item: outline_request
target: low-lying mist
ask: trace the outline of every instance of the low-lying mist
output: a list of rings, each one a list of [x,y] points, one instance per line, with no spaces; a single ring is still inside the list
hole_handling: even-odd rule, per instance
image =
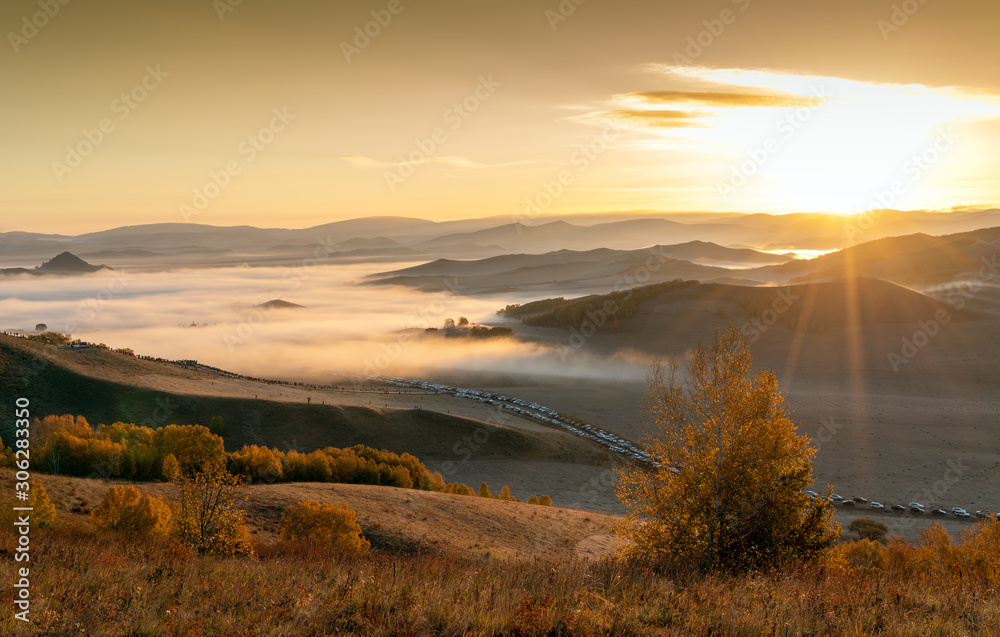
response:
[[[444,292],[422,293],[402,288],[353,285],[372,272],[385,270],[385,264],[368,265],[328,265],[305,268],[246,267],[180,270],[154,273],[113,272],[74,277],[11,277],[3,280],[1,328],[32,331],[38,323],[88,342],[104,343],[113,348],[130,348],[138,354],[171,359],[195,359],[202,363],[253,376],[323,381],[343,372],[363,372],[410,377],[427,371],[457,369],[583,377],[641,378],[648,363],[629,352],[603,360],[568,346],[527,342],[511,337],[473,338],[469,336],[447,337],[443,331],[427,333],[426,328],[442,326],[448,317],[457,322],[464,316],[473,324],[497,322],[496,310],[509,303],[533,300],[522,295],[465,297]],[[277,307],[262,305],[277,298],[303,307]]]

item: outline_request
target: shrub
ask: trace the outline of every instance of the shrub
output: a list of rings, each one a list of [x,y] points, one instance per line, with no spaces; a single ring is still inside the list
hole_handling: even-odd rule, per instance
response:
[[[501,500],[506,501],[517,501],[517,499],[512,496],[510,492],[509,486],[503,486],[500,493],[497,497]]]
[[[888,527],[884,524],[868,518],[857,518],[850,523],[847,531],[858,534],[858,539],[866,539],[883,542],[888,531]]]
[[[27,501],[18,499],[13,501],[5,500],[0,508],[0,523],[8,528],[21,516],[28,515],[30,527],[45,529],[54,528],[58,522],[55,509],[42,485],[36,482],[29,487]],[[32,507],[31,512],[14,511],[14,507],[26,507]]]
[[[226,431],[223,419],[221,416],[215,416],[211,418],[209,427],[209,431],[213,434],[219,436],[224,436]]]
[[[43,486],[36,483],[31,486],[28,502],[28,506],[32,507],[31,518],[31,522],[38,528],[51,528],[55,527],[57,521],[55,507],[51,502]]]
[[[462,483],[453,482],[446,485],[443,491],[447,493],[470,496],[475,496],[476,492],[469,486]]]
[[[478,493],[478,497],[493,498],[489,490],[487,483],[483,482],[480,486]]]
[[[551,506],[552,502],[551,497],[543,494],[538,498],[538,504],[542,506]]]
[[[356,513],[344,503],[335,504],[329,503],[323,504],[313,501],[302,501],[285,509],[280,526],[280,533],[283,540],[310,544],[318,547],[331,548],[356,552],[367,552],[371,544],[363,537],[361,529],[356,520]]]
[[[172,515],[164,499],[141,494],[133,485],[111,487],[106,493],[100,504],[90,515],[91,522],[96,531],[107,531],[138,536],[166,536],[171,530]]]

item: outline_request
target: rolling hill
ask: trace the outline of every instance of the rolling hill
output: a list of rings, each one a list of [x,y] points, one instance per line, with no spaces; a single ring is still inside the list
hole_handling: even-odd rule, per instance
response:
[[[614,548],[613,527],[618,518],[609,515],[474,497],[380,486],[318,483],[253,484],[242,489],[250,497],[246,505],[248,528],[256,541],[274,541],[278,539],[278,528],[283,509],[302,500],[337,503],[344,502],[357,513],[359,525],[374,550],[408,554],[426,554],[475,559],[487,557],[504,560],[598,558],[607,554]],[[81,526],[87,525],[86,516],[111,486],[125,482],[38,474],[33,477],[45,487],[63,523]],[[156,496],[174,497],[175,486],[168,483],[132,483],[143,493]],[[0,484],[8,493],[13,491],[14,471],[0,468]],[[490,487],[499,492],[501,484]]]
[[[235,380],[205,371],[98,349],[69,349],[0,334],[0,400],[12,404],[19,397],[29,397],[33,417],[55,414],[84,415],[92,425],[122,421],[154,428],[169,424],[208,424],[215,415],[223,417],[225,448],[231,452],[249,443],[305,452],[330,446],[343,447],[359,444],[416,456],[430,468],[444,471],[448,480],[479,484],[480,480],[502,480],[519,494],[571,475],[584,480],[606,468],[610,458],[596,444],[558,429],[504,414],[498,415],[465,400],[417,393],[387,394],[382,386],[346,386],[335,392],[280,386],[249,380]],[[546,490],[556,499],[562,487],[570,498],[575,484],[571,481],[565,486]],[[12,422],[4,422],[0,435],[5,442],[12,440]]]
[[[875,240],[812,259],[761,268],[754,271],[754,275],[763,278],[788,280],[792,282],[860,276],[875,277],[893,281],[906,285],[928,285],[944,283],[965,276],[975,278],[986,265],[985,278],[997,275],[993,270],[1000,255],[1000,226],[941,236],[932,236],[921,233]]]

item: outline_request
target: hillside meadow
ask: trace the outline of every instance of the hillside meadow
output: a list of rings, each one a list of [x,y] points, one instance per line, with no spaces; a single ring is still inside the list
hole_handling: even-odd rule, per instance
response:
[[[759,573],[701,575],[673,572],[612,560],[614,517],[555,508],[371,485],[291,484],[249,486],[247,514],[257,558],[222,558],[197,555],[173,539],[137,540],[93,533],[85,514],[115,482],[39,475],[60,515],[55,530],[34,530],[32,538],[32,624],[18,625],[9,613],[0,620],[1,634],[142,636],[393,635],[1000,635],[1000,523],[992,522],[956,544],[936,530],[924,534],[921,544],[844,542],[818,564],[787,563]],[[367,555],[349,555],[281,542],[275,534],[278,510],[300,499],[348,502],[373,546]],[[169,483],[138,484],[143,492],[171,496]],[[4,558],[0,576],[11,582],[16,563]],[[13,536],[6,526],[2,553],[10,559]],[[1,602],[11,605],[13,588],[4,586]],[[2,486],[8,492],[12,475],[4,469]]]

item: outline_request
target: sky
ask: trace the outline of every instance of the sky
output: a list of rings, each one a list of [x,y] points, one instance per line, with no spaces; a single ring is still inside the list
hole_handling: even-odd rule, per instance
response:
[[[76,234],[125,225],[170,222],[293,228],[370,215],[404,215],[439,220],[501,215],[524,221],[543,214],[630,210],[772,212],[986,207],[1000,202],[1000,37],[1000,4],[992,0],[845,0],[825,3],[796,0],[636,1],[581,0],[308,2],[304,0],[175,0],[158,4],[103,0],[7,0],[0,9],[5,42],[0,61],[5,97],[0,106],[0,230]]]

